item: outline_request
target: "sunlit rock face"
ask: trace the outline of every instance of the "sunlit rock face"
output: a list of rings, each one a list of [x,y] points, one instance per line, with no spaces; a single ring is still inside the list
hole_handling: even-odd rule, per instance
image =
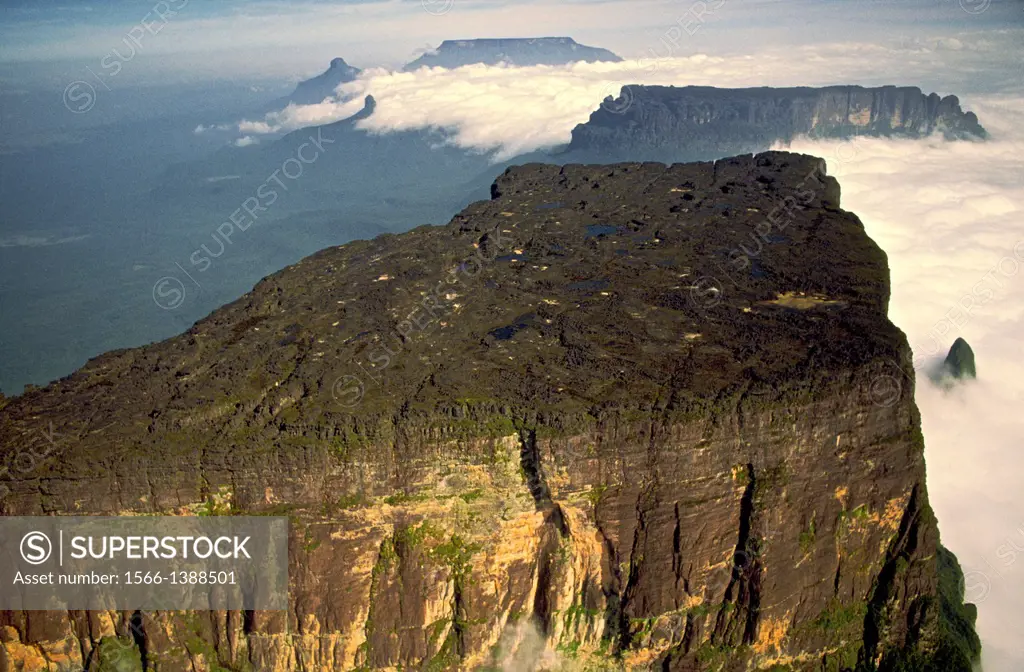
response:
[[[618,99],[608,99],[591,116],[588,122],[574,128],[569,153],[659,161],[706,160],[734,153],[763,151],[776,142],[788,142],[798,135],[847,138],[862,135],[922,138],[936,132],[948,139],[983,139],[987,135],[972,112],[962,112],[956,96],[925,95],[918,87],[888,87],[866,88],[857,86],[727,89],[708,87],[624,86]]]
[[[883,669],[968,671],[978,648],[956,561],[941,546],[928,498],[910,351],[904,335],[886,317],[890,289],[886,260],[854,214],[840,210],[839,189],[818,158],[776,152],[696,164],[526,165],[508,170],[494,183],[491,200],[472,204],[447,224],[324,250],[260,282],[253,290],[172,340],[98,357],[67,379],[8,401],[0,410],[0,456],[9,459],[50,421],[61,458],[6,475],[2,514],[120,513],[221,514],[272,513],[292,518],[288,612],[0,613],[0,669],[77,670],[120,644],[159,670],[472,670],[505,662],[507,669],[553,669],[562,664],[633,670],[849,669],[869,662]]]

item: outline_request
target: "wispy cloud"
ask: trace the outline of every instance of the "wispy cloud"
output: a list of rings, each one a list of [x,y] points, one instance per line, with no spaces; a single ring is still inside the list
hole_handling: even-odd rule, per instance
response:
[[[76,242],[87,239],[89,235],[55,236],[43,236],[35,235],[22,234],[6,237],[0,237],[0,248],[31,247],[45,247],[59,245]]]

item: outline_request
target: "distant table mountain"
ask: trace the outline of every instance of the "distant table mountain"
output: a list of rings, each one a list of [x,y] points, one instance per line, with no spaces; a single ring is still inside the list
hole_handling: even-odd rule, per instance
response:
[[[798,135],[832,138],[860,136],[889,136],[917,138],[940,132],[947,139],[983,139],[987,135],[973,112],[963,112],[956,96],[925,95],[919,88],[887,86],[872,88],[853,86],[730,89],[691,86],[683,87],[627,85],[616,100],[609,98],[592,113],[589,121],[574,128],[568,151],[603,162],[625,160],[681,161],[714,159],[731,154],[763,151],[777,141],[788,142]]]
[[[405,66],[404,71],[411,71],[423,67],[434,67],[453,68],[473,64],[493,65],[504,62],[518,66],[547,65],[561,65],[579,61],[590,62],[622,62],[621,57],[605,49],[582,45],[569,37],[445,40],[436,51],[425,54]]]

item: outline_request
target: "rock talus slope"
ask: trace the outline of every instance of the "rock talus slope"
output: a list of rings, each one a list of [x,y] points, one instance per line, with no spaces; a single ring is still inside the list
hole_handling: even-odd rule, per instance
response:
[[[977,645],[955,560],[941,548],[926,493],[923,448],[906,337],[886,318],[889,291],[887,261],[854,215],[839,209],[839,187],[819,159],[784,152],[693,164],[529,165],[508,169],[492,187],[492,200],[472,204],[448,224],[327,249],[261,281],[252,291],[169,341],[100,356],[66,379],[0,404],[0,452],[7,465],[49,431],[49,460],[5,476],[2,514],[125,513],[276,513],[292,517],[288,612],[0,613],[0,670],[100,669],[104,651],[121,642],[153,670],[471,670],[505,663],[507,669],[751,670],[966,669]]]

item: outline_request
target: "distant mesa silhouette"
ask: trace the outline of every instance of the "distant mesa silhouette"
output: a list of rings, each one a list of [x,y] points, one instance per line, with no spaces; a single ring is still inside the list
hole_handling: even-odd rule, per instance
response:
[[[579,44],[572,37],[545,37],[541,38],[512,38],[488,39],[446,40],[435,50],[424,54],[404,67],[404,71],[412,71],[424,67],[441,67],[449,69],[475,64],[496,65],[502,63],[521,67],[539,65],[563,65],[575,62],[622,62],[622,58],[608,50]]]

